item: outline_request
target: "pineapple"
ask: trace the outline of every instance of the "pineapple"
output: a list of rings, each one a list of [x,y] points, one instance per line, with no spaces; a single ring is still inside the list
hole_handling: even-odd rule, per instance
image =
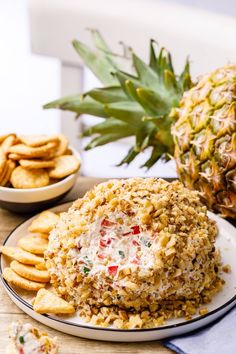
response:
[[[131,147],[121,164],[129,164],[137,155],[149,147],[153,148],[150,157],[143,166],[149,168],[159,159],[169,160],[173,155],[176,161],[178,176],[185,186],[199,191],[209,208],[227,217],[236,218],[236,65],[232,65],[221,68],[208,75],[203,76],[194,86],[190,76],[188,59],[182,72],[178,77],[174,71],[170,53],[163,48],[157,54],[155,41],[150,40],[150,59],[148,65],[135,54],[131,53],[134,74],[127,73],[119,68],[116,57],[112,54],[98,31],[92,30],[92,36],[98,51],[92,51],[85,45],[77,40],[73,41],[74,47],[86,64],[95,74],[105,87],[97,88],[83,94],[63,98],[45,105],[44,108],[58,108],[75,112],[78,116],[84,113],[104,118],[102,122],[91,127],[82,134],[86,136],[94,136],[86,148],[90,149],[125,137],[136,136],[135,146]]]

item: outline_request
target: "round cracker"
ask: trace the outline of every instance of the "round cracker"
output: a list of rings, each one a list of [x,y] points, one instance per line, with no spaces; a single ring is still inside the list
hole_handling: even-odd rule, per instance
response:
[[[59,144],[55,151],[54,156],[57,157],[62,155],[65,154],[66,151],[68,147],[68,140],[64,135],[60,134],[59,136],[58,134]]]
[[[8,267],[4,269],[3,274],[3,278],[9,283],[13,284],[13,285],[29,291],[37,291],[40,289],[45,287],[46,283],[31,281],[32,280],[28,280],[20,276],[16,273],[10,268],[8,268]]]
[[[10,179],[12,173],[15,168],[16,164],[14,161],[8,160],[6,163],[6,171],[3,177],[0,181],[0,185],[2,186],[6,186]]]
[[[20,240],[18,242],[18,246],[24,250],[37,255],[37,254],[42,255],[43,255],[48,245],[48,240],[47,240],[44,238],[36,236],[26,237],[20,238]]]
[[[80,166],[80,162],[79,161],[75,156],[71,155],[63,155],[54,159],[55,163],[55,167],[50,170],[49,173],[49,177],[52,178],[63,178],[69,175],[74,173],[78,170]]]
[[[8,159],[15,160],[17,161],[25,158],[27,159],[27,156],[21,155],[15,153],[12,153],[8,154]]]
[[[28,170],[21,166],[17,166],[14,170],[11,175],[11,176],[10,180],[14,188],[23,189],[38,188],[46,186],[49,184],[49,177],[48,172],[43,169],[32,170]]]
[[[28,229],[29,232],[32,232],[48,234],[54,227],[58,221],[59,220],[59,216],[49,210],[48,210],[41,212],[32,222]]]
[[[37,256],[29,252],[25,251],[20,248],[16,247],[0,246],[0,253],[1,253],[22,263],[25,264],[35,265],[43,262],[44,261],[43,257]]]
[[[19,155],[21,155],[25,157],[32,158],[44,157],[48,155],[49,153],[54,152],[54,151],[58,144],[56,143],[58,142],[50,142],[42,146],[37,147],[33,147],[22,144],[18,144],[11,146],[8,150],[9,154],[13,153]]]
[[[0,148],[0,176],[1,176],[3,172],[6,165],[6,160],[7,162],[6,155],[1,147]]]
[[[38,282],[46,283],[50,281],[50,277],[48,271],[46,270],[40,270],[34,267],[35,266],[25,265],[15,260],[11,262],[10,267],[14,272],[26,279]]]
[[[8,170],[8,167],[7,160],[6,160],[4,165],[0,174],[0,185],[2,185],[2,181],[4,180]]]
[[[38,147],[46,144],[50,142],[58,142],[59,140],[58,136],[56,135],[42,135],[37,134],[33,135],[23,135],[19,136],[20,141],[24,144],[33,147]]]
[[[3,151],[6,154],[7,153],[9,148],[14,145],[14,144],[16,140],[16,136],[13,134],[11,135],[9,135],[2,143],[1,147]]]
[[[55,162],[52,160],[33,160],[21,159],[23,160],[19,160],[20,165],[27,169],[34,169],[47,168],[51,168],[55,166]]]
[[[42,263],[35,265],[35,268],[39,270],[47,270],[46,264],[47,263],[43,262]]]
[[[9,133],[9,134],[0,135],[0,144],[10,135],[15,135],[13,133]]]

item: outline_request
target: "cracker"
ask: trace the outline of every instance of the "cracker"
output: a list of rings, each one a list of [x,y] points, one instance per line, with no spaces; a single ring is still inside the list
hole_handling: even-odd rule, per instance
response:
[[[43,263],[36,264],[35,267],[36,269],[41,270],[47,270],[47,268],[45,262],[41,262]]]
[[[8,136],[13,135],[15,135],[11,133],[8,134],[0,135],[0,145]]]
[[[7,173],[8,169],[8,167],[7,160],[6,160],[3,168],[2,169],[1,173],[0,174],[0,186],[1,184],[1,183],[4,179]]]
[[[50,211],[45,211],[41,213],[40,212],[39,216],[34,219],[32,223],[29,227],[28,230],[31,232],[48,233],[52,230],[59,219],[59,216],[56,214]]]
[[[6,155],[1,147],[0,148],[0,174],[1,176],[3,172],[6,164],[7,158],[6,160]]]
[[[59,142],[59,140],[58,136],[54,135],[38,135],[34,134],[36,135],[23,135],[19,136],[20,141],[24,144],[33,147],[38,147],[46,144],[50,142]]]
[[[29,252],[25,251],[20,248],[16,247],[0,246],[0,252],[8,257],[9,257],[18,261],[21,263],[25,264],[34,265],[41,263],[44,261],[43,257],[37,256]]]
[[[11,135],[9,135],[2,143],[1,147],[4,153],[6,154],[11,146],[14,145],[14,144],[16,140],[16,136],[13,134]]]
[[[11,262],[10,267],[13,271],[24,278],[28,279],[33,281],[46,283],[50,281],[50,277],[48,271],[46,270],[39,270],[34,267],[35,266],[25,265],[15,260]]]
[[[18,242],[18,246],[24,250],[29,252],[35,254],[43,255],[48,246],[48,242],[46,239],[39,237],[22,237]]]
[[[10,180],[14,188],[22,189],[37,188],[47,186],[49,183],[49,176],[46,170],[42,169],[32,170],[28,170],[21,166],[19,166],[14,169]]]
[[[12,173],[15,168],[16,164],[14,161],[8,160],[6,163],[6,171],[3,177],[0,181],[0,185],[2,186],[6,186],[8,183],[10,179]]]
[[[72,155],[64,155],[62,156],[57,157],[53,160],[55,161],[55,167],[50,170],[49,173],[49,177],[52,178],[63,178],[78,171],[80,164],[79,160],[74,156]]]
[[[28,280],[22,277],[15,273],[12,269],[7,267],[3,271],[3,277],[7,282],[12,284],[13,285],[29,291],[37,291],[45,287],[45,283],[36,282]]]
[[[38,313],[45,314],[43,313],[62,314],[71,314],[75,312],[75,308],[70,304],[58,296],[49,291],[45,289],[40,289],[37,294],[33,305],[33,309]]]
[[[35,233],[32,233],[30,234],[34,236],[32,237],[38,237],[42,238],[46,240],[48,240],[49,236],[49,233],[44,233],[39,232]]]
[[[31,159],[31,160],[24,159],[20,159],[19,162],[21,166],[27,169],[34,169],[47,168],[51,168],[55,166],[55,162],[52,160],[35,160]]]
[[[63,135],[61,134],[57,136],[59,140],[59,144],[55,151],[54,156],[57,157],[61,155],[65,154],[66,151],[68,147],[68,139]]]
[[[11,153],[9,154],[8,155],[8,159],[14,160],[18,161],[25,158],[26,160],[27,158],[27,156],[21,155],[15,153]]]
[[[53,152],[58,144],[55,142],[50,142],[46,144],[45,145],[37,147],[33,147],[26,145],[22,144],[18,144],[11,146],[8,150],[9,153],[12,153],[24,156],[25,157],[31,158],[35,158],[44,157],[48,155],[48,153]]]

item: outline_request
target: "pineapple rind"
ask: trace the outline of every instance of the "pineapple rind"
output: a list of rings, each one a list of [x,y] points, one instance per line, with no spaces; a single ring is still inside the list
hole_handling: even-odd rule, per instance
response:
[[[175,146],[175,155],[178,173],[181,180],[188,188],[199,190],[209,207],[225,216],[236,218],[236,104],[236,66],[232,65],[218,69],[211,74],[202,77],[196,86],[184,94],[180,104],[178,120],[172,128],[172,134],[174,138]]]

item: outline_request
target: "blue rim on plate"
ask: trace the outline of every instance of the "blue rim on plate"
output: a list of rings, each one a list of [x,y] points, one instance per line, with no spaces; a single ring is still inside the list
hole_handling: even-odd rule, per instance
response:
[[[160,330],[165,330],[175,328],[177,328],[191,324],[208,317],[220,311],[235,301],[236,301],[236,293],[230,300],[216,309],[211,311],[206,314],[190,320],[183,322],[171,325],[156,327],[151,328],[133,329],[122,329],[98,327],[80,324],[63,320],[58,319],[46,314],[42,314],[40,315],[56,322],[63,323],[76,327],[94,330],[99,331],[124,332],[148,332]],[[20,302],[34,312],[33,306],[19,296],[16,292],[5,280],[2,275],[2,254],[0,254],[0,278],[4,287]],[[28,220],[27,219],[17,225],[8,235],[3,242],[3,245],[5,245],[7,241],[11,236],[16,229]],[[71,203],[74,201],[67,201],[69,202],[62,203],[55,206],[62,206],[71,202]],[[220,318],[225,315],[224,313]]]

